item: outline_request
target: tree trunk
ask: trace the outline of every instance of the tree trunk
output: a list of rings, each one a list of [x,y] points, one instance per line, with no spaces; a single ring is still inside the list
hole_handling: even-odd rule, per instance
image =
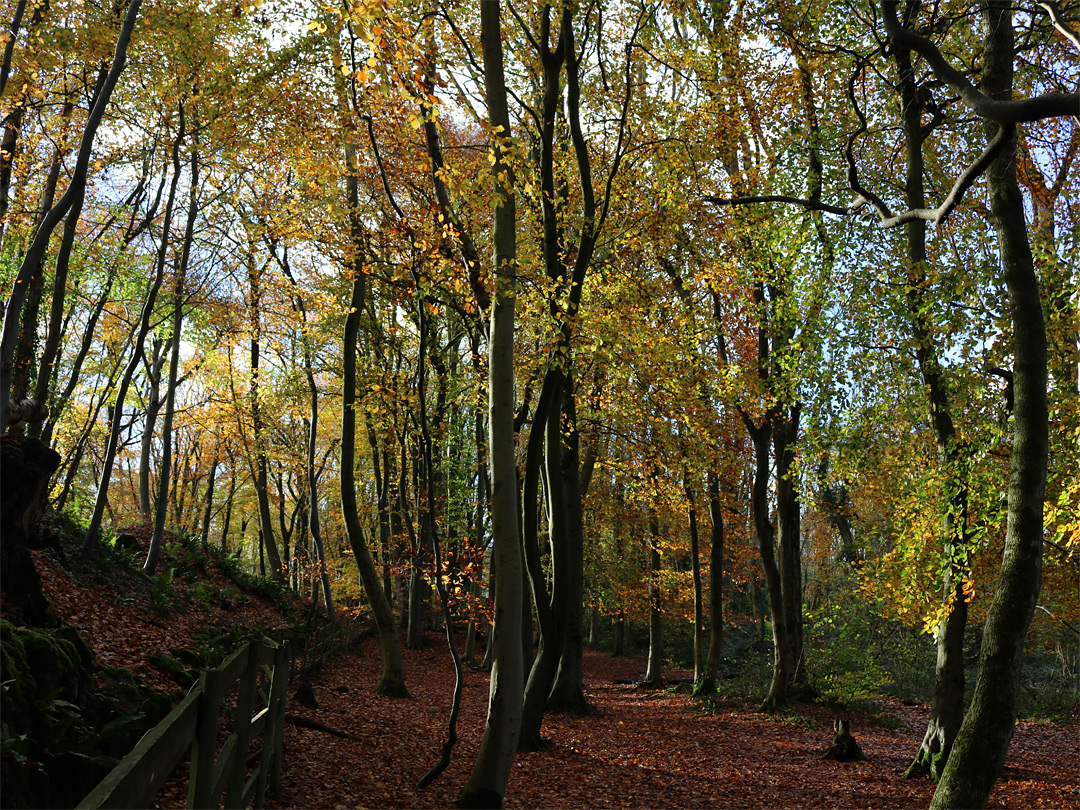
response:
[[[565,601],[565,551],[564,492],[558,483],[557,462],[553,456],[557,455],[559,414],[556,404],[562,376],[556,368],[550,368],[545,374],[534,412],[526,449],[521,489],[522,517],[522,547],[540,631],[540,644],[537,656],[532,660],[524,692],[521,727],[518,744],[520,750],[533,751],[542,745],[541,730],[543,717],[561,652]],[[548,592],[539,543],[538,489],[542,469],[545,474],[547,516],[551,541],[552,589]],[[531,631],[526,639],[523,627],[523,661],[531,660]],[[527,598],[522,610],[531,618],[532,606]],[[557,493],[551,489],[553,479],[560,488]]]
[[[792,670],[790,677],[793,682],[802,671],[803,657],[802,586],[801,555],[801,505],[799,501],[795,469],[795,456],[799,427],[800,407],[796,405],[787,409],[787,414],[778,420],[773,431],[773,443],[776,462],[776,496],[779,543],[779,568],[786,628],[788,634]]]
[[[173,441],[173,426],[179,369],[179,355],[183,315],[185,277],[194,235],[194,228],[197,211],[198,171],[198,151],[193,149],[190,156],[189,177],[189,203],[181,252],[174,271],[172,327],[168,382],[162,428],[162,453],[157,501],[154,520],[154,527],[147,556],[142,571],[150,576],[154,573],[162,547],[168,506],[168,490]],[[184,126],[184,105],[179,103],[179,116],[182,130]]]
[[[773,629],[774,653],[774,671],[769,693],[762,708],[766,710],[772,710],[784,704],[795,673],[795,664],[788,627],[781,573],[775,559],[773,534],[774,530],[770,517],[768,492],[770,460],[770,430],[767,422],[758,428],[745,418],[755,449],[756,469],[752,497],[755,531],[764,570]]]
[[[153,530],[147,556],[142,569],[147,575],[153,575],[163,546],[165,526],[169,503],[168,491],[171,472],[173,437],[173,423],[175,411],[175,392],[177,385],[179,362],[180,333],[183,316],[183,274],[178,272],[173,291],[173,303],[172,334],[167,388],[162,427],[162,453]]]
[[[522,504],[536,504],[533,466],[539,437],[543,438],[543,456],[544,490],[549,537],[551,541],[551,596],[545,588],[537,539],[537,516],[527,506],[522,513],[525,530],[524,545],[540,629],[540,649],[529,673],[522,716],[522,730],[517,743],[520,751],[536,751],[542,744],[540,729],[562,653],[569,613],[569,563],[566,512],[566,493],[562,479],[562,411],[557,404],[565,378],[557,368],[550,368],[545,375],[529,437]]]
[[[615,657],[619,657],[625,654],[625,612],[621,607],[614,621],[614,627],[611,656]]]
[[[711,523],[710,574],[710,611],[708,656],[701,679],[695,683],[695,694],[707,694],[715,691],[716,681],[723,645],[723,597],[724,523],[718,476],[714,473],[709,473],[709,503]]]
[[[944,518],[945,555],[949,561],[944,592],[945,614],[936,636],[935,684],[927,729],[914,760],[905,773],[908,778],[929,773],[935,781],[940,777],[963,719],[965,683],[963,647],[968,610],[963,584],[967,574],[966,488],[963,452],[957,445],[948,383],[933,339],[934,325],[926,291],[928,266],[925,220],[914,220],[905,227],[908,278],[907,299],[920,374],[927,392],[929,417],[946,483],[945,494],[951,501]],[[925,207],[923,142],[930,132],[923,129],[924,105],[915,78],[909,49],[893,48],[898,70],[906,154],[905,201],[910,210]],[[919,3],[909,0],[906,16],[913,20]]]
[[[1000,576],[984,629],[978,675],[971,703],[931,803],[933,810],[955,807],[985,807],[991,791],[1002,770],[1014,728],[1018,708],[1023,647],[1041,586],[1044,500],[1048,452],[1047,341],[1038,282],[1027,234],[1023,201],[1016,175],[1015,130],[1010,141],[991,163],[986,178],[1003,275],[1008,291],[1013,327],[1014,384],[1014,430],[1009,482],[1006,539]],[[1012,3],[999,0],[986,0],[984,7],[983,90],[993,98],[1010,98],[1012,90],[1013,50]],[[988,124],[987,129],[996,131],[997,124]]]
[[[705,629],[704,622],[703,583],[701,571],[698,529],[694,492],[687,479],[684,488],[688,504],[688,529],[690,538],[694,609],[693,653],[694,659],[694,691],[698,692],[705,678],[704,667],[704,639]]]
[[[584,715],[592,710],[584,696],[582,663],[583,655],[584,558],[583,495],[580,476],[579,445],[573,377],[568,373],[563,382],[562,410],[565,420],[559,420],[559,479],[552,483],[563,488],[565,563],[563,568],[566,579],[565,598],[567,603],[563,611],[562,642],[558,667],[548,700],[548,710]]]
[[[487,722],[476,762],[457,804],[461,807],[501,807],[513,764],[520,730],[525,668],[520,651],[522,579],[514,427],[515,410],[513,352],[515,312],[516,236],[515,178],[512,164],[507,162],[506,147],[512,147],[505,78],[499,0],[492,0],[480,5],[486,103],[494,133],[494,278],[495,290],[489,338],[489,446],[492,481],[493,565],[496,569],[494,624],[491,636],[493,655]]]
[[[250,374],[249,403],[252,416],[254,452],[253,482],[256,492],[260,529],[260,548],[264,549],[269,560],[272,579],[283,583],[285,574],[274,537],[268,490],[268,459],[259,392],[260,385],[261,295],[261,272],[256,265],[253,240],[250,235],[246,259],[250,290],[249,313],[250,344]]]
[[[222,522],[222,530],[220,544],[222,552],[229,553],[228,542],[234,498],[236,489],[236,473],[235,469],[230,469],[231,474],[230,481],[229,493],[226,500],[225,509],[225,513]]]
[[[357,508],[355,474],[356,412],[356,368],[357,340],[366,292],[366,279],[363,266],[364,236],[358,208],[358,185],[354,145],[348,144],[346,148],[347,192],[352,230],[352,246],[355,253],[347,270],[352,279],[352,294],[345,321],[343,344],[342,423],[341,431],[340,490],[343,516],[348,537],[379,635],[383,672],[376,690],[381,694],[404,696],[408,695],[403,672],[403,660],[400,639],[391,608],[381,587],[379,575],[367,545]]]
[[[30,246],[23,258],[18,275],[12,285],[12,291],[4,310],[3,326],[0,335],[0,437],[8,430],[14,352],[20,326],[20,321],[31,275],[39,270],[55,228],[85,191],[87,173],[96,133],[120,74],[126,63],[127,47],[141,7],[141,0],[131,0],[118,36],[111,65],[96,95],[86,123],[70,184],[58,203],[48,212],[38,229]],[[7,177],[6,173],[0,201],[6,206]],[[4,162],[4,170],[10,170],[10,155]]]
[[[216,480],[216,473],[220,462],[216,457],[212,461],[208,475],[204,499],[204,505],[202,521],[200,533],[200,542],[203,547],[208,545],[209,534],[213,510],[214,493]]]
[[[94,508],[88,525],[84,548],[88,551],[98,541],[101,525],[108,502],[108,491],[113,465],[118,447],[122,421],[123,407],[133,375],[142,357],[142,348],[149,330],[156,300],[163,278],[170,225],[174,209],[176,192],[180,174],[180,150],[185,134],[182,127],[172,145],[173,174],[166,205],[159,248],[155,261],[155,271],[141,312],[138,329],[132,344],[132,355],[121,375],[113,408],[109,416],[110,430],[102,463],[102,471],[98,485]],[[0,382],[0,390],[5,387]]]
[[[406,636],[406,646],[411,650],[421,650],[424,645],[424,626],[426,619],[426,598],[427,584],[420,567],[424,562],[424,554],[418,552],[414,560],[409,579],[408,594],[408,620]],[[425,547],[421,539],[421,548]]]
[[[663,687],[663,652],[664,640],[663,635],[662,600],[659,576],[661,569],[659,520],[656,508],[651,507],[649,519],[649,625],[649,646],[646,671],[642,684],[657,688]]]

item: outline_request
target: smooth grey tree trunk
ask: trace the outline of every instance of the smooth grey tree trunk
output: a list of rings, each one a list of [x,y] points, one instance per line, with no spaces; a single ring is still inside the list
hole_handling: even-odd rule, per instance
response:
[[[1018,713],[1023,647],[1041,587],[1044,501],[1049,440],[1047,392],[1047,340],[1040,292],[1027,232],[1023,200],[1016,176],[1016,136],[1014,127],[1011,140],[990,164],[986,177],[1003,278],[1007,286],[1013,331],[1014,381],[1014,429],[1009,481],[1006,538],[1000,576],[984,628],[977,678],[972,699],[931,803],[932,810],[960,807],[985,807],[992,789],[1002,771]],[[992,98],[1008,99],[1012,96],[1014,45],[1011,2],[983,0],[984,30],[982,91]],[[987,123],[988,138],[996,134],[999,124]]]
[[[656,509],[652,506],[649,517],[649,646],[646,672],[641,684],[657,688],[663,686],[663,663],[664,641],[662,606],[662,596],[659,578],[661,569],[659,520]]]
[[[377,690],[381,695],[408,696],[404,675],[401,643],[392,610],[382,589],[379,576],[365,538],[357,507],[355,473],[356,417],[356,363],[358,335],[366,293],[366,277],[363,270],[364,231],[359,212],[359,201],[355,146],[348,142],[345,146],[347,174],[346,181],[353,249],[355,253],[347,270],[353,279],[351,297],[345,320],[343,343],[341,448],[339,476],[342,511],[348,537],[358,569],[359,577],[370,605],[378,632],[382,659],[382,671]]]
[[[477,759],[464,790],[457,800],[459,807],[502,807],[520,732],[524,685],[524,662],[521,655],[521,607],[522,581],[514,423],[514,333],[516,298],[516,218],[514,170],[505,153],[512,144],[504,69],[499,0],[490,0],[480,5],[485,91],[490,122],[494,130],[493,202],[494,290],[489,338],[489,446],[492,482],[491,512],[493,528],[493,566],[495,570],[494,622],[491,637],[493,653],[487,720]]]

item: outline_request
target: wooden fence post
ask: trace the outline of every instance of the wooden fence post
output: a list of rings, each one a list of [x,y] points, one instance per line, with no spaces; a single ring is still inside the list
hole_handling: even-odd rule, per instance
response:
[[[201,682],[203,696],[196,725],[192,748],[187,807],[191,810],[198,808],[207,808],[211,806],[210,800],[214,785],[214,768],[217,743],[218,722],[224,689],[224,673],[218,669],[202,671]]]
[[[283,744],[285,712],[287,698],[288,676],[288,662],[291,654],[289,641],[285,641],[277,652],[273,681],[271,687],[271,699],[274,703],[274,710],[267,722],[273,721],[267,732],[267,742],[272,744],[274,753],[270,777],[270,792],[275,795],[279,789],[283,756]]]
[[[235,734],[236,738],[234,758],[229,769],[225,803],[225,808],[242,808],[246,773],[247,752],[252,736],[251,731],[252,715],[259,671],[262,645],[261,641],[248,643],[246,661],[240,678],[235,719]]]

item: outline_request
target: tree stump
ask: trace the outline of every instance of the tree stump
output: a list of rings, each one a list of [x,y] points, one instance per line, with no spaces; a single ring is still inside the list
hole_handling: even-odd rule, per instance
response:
[[[850,732],[850,720],[835,719],[834,724],[834,737],[822,759],[840,762],[866,760],[857,742]]]
[[[34,532],[47,504],[49,480],[61,462],[60,455],[33,438],[4,437],[0,442],[0,477],[3,481],[3,490],[0,499],[0,590],[11,607],[13,617],[29,626],[54,627],[60,625],[42,591],[41,580],[28,549]]]
[[[294,695],[293,699],[302,706],[312,709],[317,709],[319,706],[310,680],[304,679],[300,683]]]

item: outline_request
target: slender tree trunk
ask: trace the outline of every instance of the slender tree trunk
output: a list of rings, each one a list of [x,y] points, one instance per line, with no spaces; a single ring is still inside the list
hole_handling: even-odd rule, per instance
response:
[[[618,657],[625,655],[625,612],[621,607],[614,621],[612,648],[611,656]]]
[[[999,580],[984,628],[979,667],[971,705],[960,729],[930,806],[934,810],[956,807],[985,807],[992,788],[1003,769],[1018,710],[1023,647],[1041,587],[1044,500],[1048,454],[1047,339],[1039,287],[1028,239],[1023,200],[1016,177],[1015,129],[1011,141],[993,160],[986,174],[992,217],[997,237],[1002,272],[1008,291],[1013,329],[1014,383],[1014,430],[1008,494],[1008,510],[1005,547]],[[1011,1],[984,0],[983,91],[998,99],[1011,97],[1014,47]],[[996,132],[997,124],[988,124],[986,129]]]
[[[704,639],[705,629],[704,622],[703,583],[700,562],[699,537],[696,510],[695,495],[688,479],[688,473],[684,472],[684,490],[687,500],[688,528],[691,546],[691,558],[693,589],[694,615],[693,647],[694,665],[694,690],[698,691],[704,680]]]
[[[776,495],[779,544],[779,570],[792,669],[791,680],[797,679],[802,671],[803,657],[802,588],[801,553],[801,511],[795,474],[795,454],[799,428],[800,406],[789,407],[784,418],[779,419],[773,431],[773,442],[776,461]]]
[[[550,369],[545,375],[537,401],[527,443],[521,491],[522,517],[522,546],[540,630],[540,648],[529,672],[525,688],[521,727],[518,743],[520,750],[535,751],[542,745],[541,728],[547,700],[557,668],[562,646],[562,614],[558,611],[566,579],[561,567],[567,560],[564,553],[563,492],[550,493],[551,468],[557,467],[557,462],[549,457],[558,443],[558,414],[555,403],[562,377],[556,369]],[[538,537],[540,519],[537,508],[538,489],[542,469],[548,473],[546,478],[547,512],[552,548],[552,592],[548,592]],[[528,652],[523,651],[524,661],[529,661],[531,654],[531,631]],[[532,607],[527,599],[522,609],[531,615]],[[550,433],[553,410],[556,428]]]
[[[173,143],[172,154],[173,173],[164,215],[160,245],[155,261],[155,271],[141,312],[138,331],[133,342],[132,355],[120,378],[115,401],[109,420],[110,431],[103,460],[102,472],[98,484],[94,508],[88,526],[84,549],[89,550],[97,542],[104,514],[108,505],[108,492],[122,424],[123,407],[132,378],[141,359],[146,337],[150,329],[152,314],[163,278],[171,219],[173,214],[177,187],[180,175],[180,148],[185,136],[182,128]],[[0,390],[5,387],[0,381]]]
[[[3,327],[0,333],[0,435],[6,434],[8,428],[14,353],[25,299],[30,278],[41,266],[54,230],[71,209],[77,198],[84,194],[91,153],[97,130],[126,61],[127,47],[141,7],[141,0],[132,0],[129,6],[117,38],[113,59],[96,96],[85,126],[70,184],[58,203],[52,208],[41,223],[23,260],[4,311]],[[0,201],[6,206],[7,175],[5,175]],[[10,162],[5,161],[5,168],[10,167]]]
[[[200,542],[203,547],[208,545],[210,527],[213,513],[213,504],[217,469],[220,463],[218,459],[214,458],[211,463],[205,491],[202,523],[200,533]]]
[[[400,640],[392,611],[384,593],[363,532],[356,501],[355,464],[356,420],[356,368],[357,340],[366,292],[366,279],[363,266],[363,229],[360,221],[355,149],[352,144],[346,144],[347,191],[352,229],[353,256],[348,271],[352,278],[352,294],[345,321],[343,344],[343,368],[340,487],[343,518],[365,592],[372,610],[379,636],[382,659],[382,673],[377,689],[380,694],[403,696],[408,695],[403,672],[403,659]]]
[[[140,513],[144,522],[150,522],[153,516],[153,503],[151,495],[151,468],[153,453],[153,441],[158,417],[162,406],[161,394],[161,378],[167,350],[172,351],[169,342],[156,338],[152,342],[151,356],[146,364],[147,379],[146,410],[140,443],[138,500]]]
[[[229,493],[226,499],[225,510],[224,516],[222,522],[222,530],[220,544],[222,552],[229,553],[228,542],[234,498],[236,489],[236,473],[234,469],[231,470]]]
[[[662,599],[659,576],[661,570],[659,518],[655,506],[650,508],[649,523],[649,646],[646,672],[642,684],[658,688],[663,686],[663,676],[662,672],[664,639],[663,634]]]
[[[768,492],[770,460],[770,439],[771,431],[767,423],[757,428],[746,418],[748,429],[754,444],[756,465],[752,499],[754,516],[754,525],[765,575],[773,628],[774,654],[774,671],[769,693],[763,705],[764,709],[771,710],[785,704],[795,672],[795,663],[788,629],[781,574],[775,558],[774,545],[774,529],[771,523]]]
[[[512,145],[505,78],[499,0],[491,0],[480,5],[485,94],[495,141],[494,190],[494,293],[489,338],[489,446],[492,480],[493,565],[495,569],[495,608],[491,641],[493,653],[487,720],[475,766],[457,804],[462,807],[502,807],[520,732],[524,685],[524,664],[520,651],[522,577],[514,429],[515,410],[513,352],[516,297],[516,215],[513,165],[507,161],[506,148]]]
[[[967,539],[964,535],[966,500],[962,451],[957,445],[948,386],[933,338],[934,326],[926,294],[928,265],[925,220],[914,220],[905,227],[908,274],[907,299],[916,346],[916,357],[928,399],[929,417],[946,483],[945,494],[950,504],[943,521],[946,555],[949,561],[944,591],[945,613],[936,636],[935,684],[927,729],[914,760],[905,773],[906,778],[929,773],[935,781],[941,776],[964,716],[965,680],[963,650],[968,608],[963,586],[967,573]],[[909,209],[925,208],[923,142],[930,132],[923,125],[924,108],[909,50],[895,47],[893,54],[897,64],[906,149],[905,201]],[[917,0],[908,0],[905,16],[914,20],[920,4]]]
[[[65,303],[71,251],[75,240],[86,192],[82,191],[74,199],[66,218],[60,246],[56,258],[50,316],[46,342],[42,350],[33,397],[38,403],[46,403],[65,322]],[[67,138],[62,138],[55,149],[43,192],[38,222],[42,222],[53,205],[61,169],[68,149]],[[43,286],[44,265],[31,281],[33,300],[28,300],[24,312],[24,328],[31,331],[31,339],[24,344],[30,348],[27,369],[33,364],[33,342],[36,338],[39,316],[40,298]],[[71,119],[74,107],[70,97],[64,103],[60,117],[65,126]],[[33,436],[42,426],[38,424],[28,430]]]
[[[249,245],[246,258],[250,291],[249,314],[250,344],[250,372],[249,403],[252,415],[254,466],[254,486],[256,491],[260,528],[260,548],[264,550],[271,566],[271,577],[278,582],[283,582],[285,574],[274,536],[268,489],[268,457],[259,391],[260,387],[261,337],[260,311],[261,297],[261,272],[256,265],[253,240]]]
[[[715,473],[709,473],[709,504],[711,523],[710,572],[710,610],[708,655],[701,678],[695,685],[695,693],[708,694],[715,691],[716,681],[723,645],[723,599],[724,547],[725,538],[723,513],[718,478]]]
[[[158,494],[154,519],[154,527],[147,556],[142,571],[150,576],[154,573],[163,544],[165,526],[169,502],[168,495],[173,439],[173,425],[175,410],[175,395],[178,378],[180,338],[183,318],[184,274],[183,270],[188,250],[188,245],[193,231],[197,174],[193,171],[191,179],[191,205],[185,238],[184,255],[177,270],[173,291],[173,309],[171,347],[168,380],[162,427],[162,454],[158,485]]]
[[[320,519],[318,481],[315,459],[318,433],[318,390],[310,364],[310,355],[306,357],[311,409],[311,418],[308,442],[307,463],[307,478],[309,505],[307,517],[318,568],[318,579],[321,585],[328,620],[335,619],[335,612],[324,548]]]
[[[183,319],[184,287],[191,246],[194,239],[194,229],[198,206],[199,165],[197,149],[192,149],[189,168],[189,203],[181,252],[174,269],[172,333],[168,380],[162,428],[162,455],[159,476],[159,484],[153,531],[147,557],[143,566],[144,574],[153,575],[161,552],[169,501],[168,497],[170,468],[173,443],[173,427],[176,393],[179,375],[179,359]],[[182,102],[179,106],[179,118],[183,129],[184,109]]]

